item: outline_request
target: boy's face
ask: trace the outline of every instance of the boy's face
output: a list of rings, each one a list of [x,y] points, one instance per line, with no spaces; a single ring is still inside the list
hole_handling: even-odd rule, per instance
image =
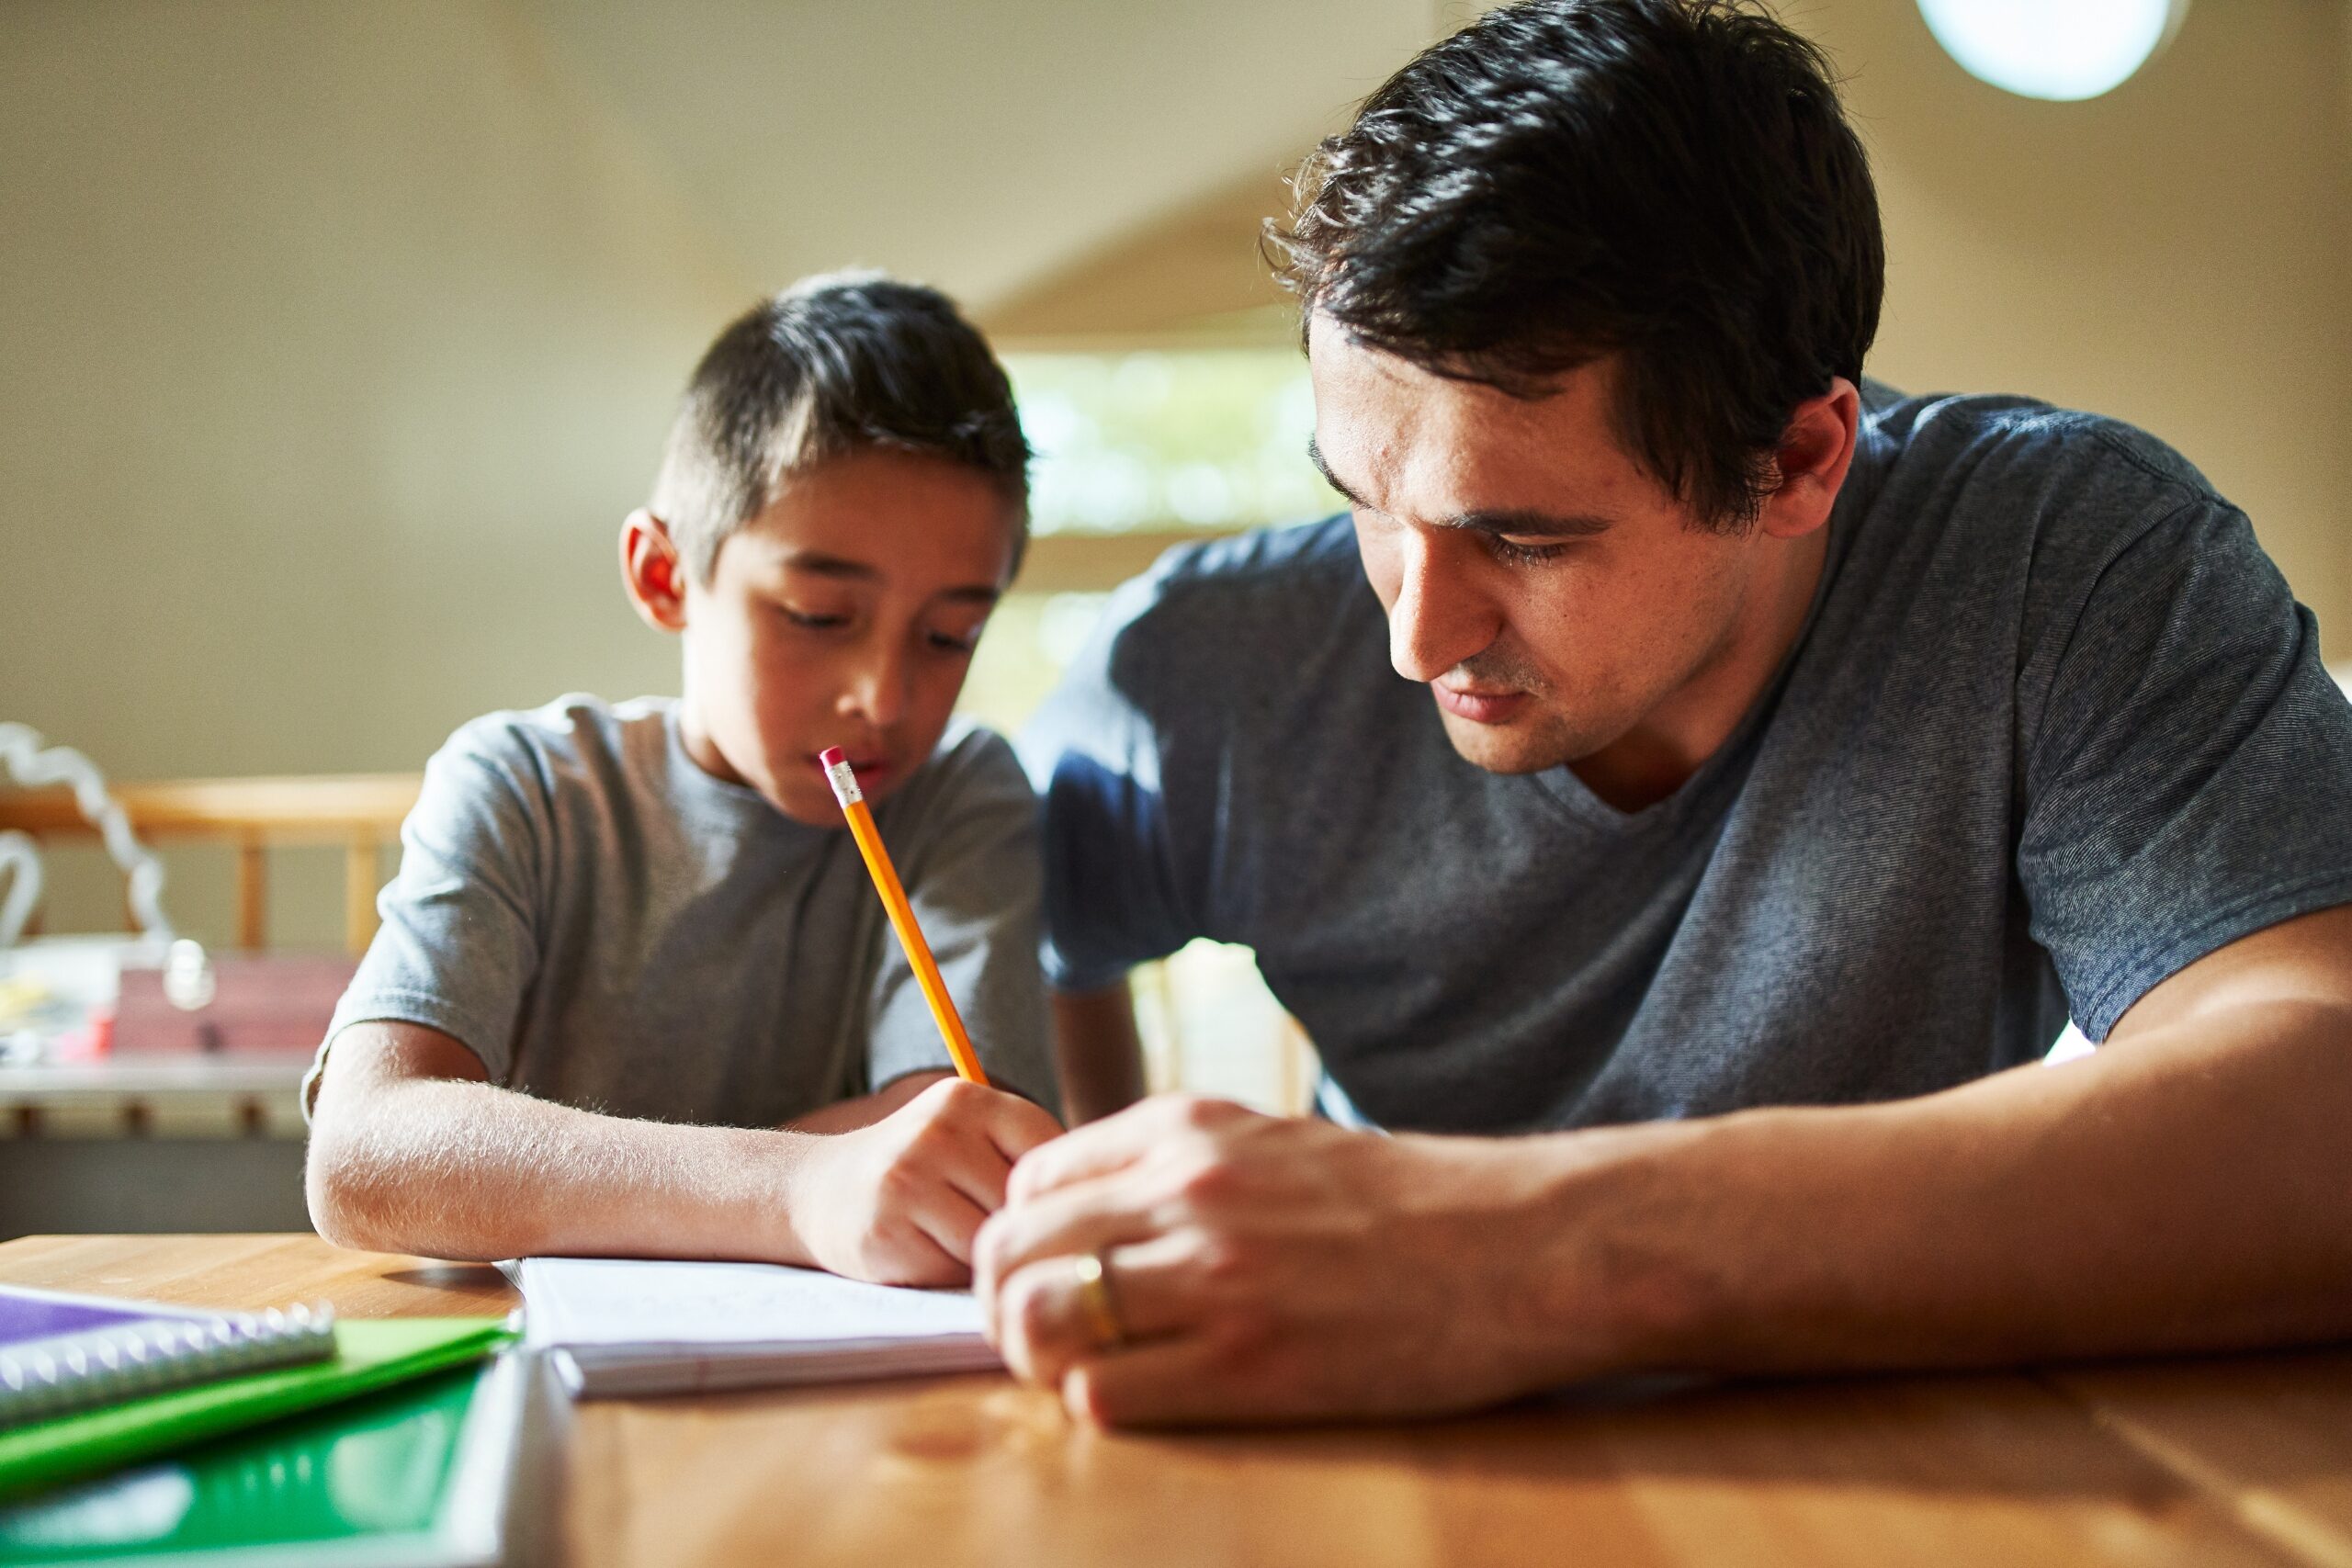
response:
[[[827,461],[787,480],[774,503],[722,542],[707,585],[681,566],[673,574],[685,663],[682,733],[690,756],[712,775],[753,788],[785,815],[811,825],[838,826],[843,818],[817,758],[834,745],[845,750],[869,798],[885,797],[932,753],[948,721],[978,636],[1012,572],[1019,513],[995,485],[975,469],[933,457],[870,450]],[[625,534],[624,554],[633,596],[649,618],[669,626],[657,613]]]

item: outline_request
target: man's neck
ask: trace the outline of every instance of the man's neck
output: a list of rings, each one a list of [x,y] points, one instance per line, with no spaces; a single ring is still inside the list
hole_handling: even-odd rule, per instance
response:
[[[1826,561],[1829,530],[1825,525],[1786,544],[1773,570],[1759,579],[1744,612],[1682,684],[1631,730],[1598,751],[1568,764],[1570,770],[1600,799],[1621,812],[1637,812],[1674,794],[1725,743],[1770,683],[1803,631]]]

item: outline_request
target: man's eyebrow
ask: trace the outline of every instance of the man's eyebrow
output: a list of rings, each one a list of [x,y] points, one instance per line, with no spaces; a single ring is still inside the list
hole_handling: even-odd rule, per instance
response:
[[[1377,511],[1366,502],[1355,491],[1334,474],[1320,451],[1318,444],[1311,434],[1306,442],[1306,456],[1327,484],[1352,505],[1370,511]]]
[[[1608,519],[1589,514],[1557,514],[1529,509],[1488,509],[1465,513],[1443,520],[1442,525],[1497,536],[1564,538],[1590,537],[1607,532],[1611,525]]]
[[[1442,520],[1438,525],[1498,536],[1569,538],[1595,536],[1608,531],[1612,525],[1606,517],[1579,513],[1562,514],[1524,508],[1481,509]],[[1311,435],[1306,447],[1308,457],[1329,486],[1352,505],[1367,511],[1378,511],[1333,474]]]

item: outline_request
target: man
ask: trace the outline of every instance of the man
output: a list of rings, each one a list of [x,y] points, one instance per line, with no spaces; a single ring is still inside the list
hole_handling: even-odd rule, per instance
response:
[[[1010,1364],[1111,1423],[1439,1411],[1631,1369],[1819,1370],[2219,1348],[2352,1331],[2352,1221],[2340,1154],[2352,1083],[2352,713],[2322,671],[2315,631],[2235,512],[2179,457],[2118,423],[2008,399],[1905,400],[1860,378],[1883,291],[1881,234],[1868,171],[1815,51],[1770,19],[1718,0],[1538,0],[1491,14],[1405,67],[1310,164],[1285,243],[1317,392],[1317,452],[1351,518],[1179,553],[1124,592],[1027,745],[1046,803],[1049,966],[1076,1035],[1114,1040],[1124,969],[1199,935],[1244,942],[1322,1053],[1330,1120],[1287,1122],[1193,1099],[1149,1100],[1029,1154],[978,1244],[977,1278]],[[2100,1051],[2061,1066],[2039,1062],[2070,1016]]]

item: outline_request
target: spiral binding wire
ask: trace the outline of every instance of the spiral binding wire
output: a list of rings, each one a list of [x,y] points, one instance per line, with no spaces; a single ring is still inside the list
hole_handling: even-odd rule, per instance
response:
[[[0,1347],[0,1429],[238,1373],[326,1359],[334,1353],[334,1309],[324,1303],[193,1319],[149,1319]]]

